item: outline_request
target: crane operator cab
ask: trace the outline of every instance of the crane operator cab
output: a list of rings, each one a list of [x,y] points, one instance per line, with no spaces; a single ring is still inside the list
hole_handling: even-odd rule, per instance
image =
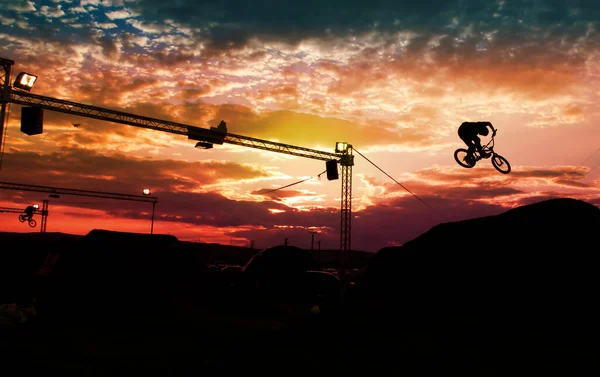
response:
[[[210,129],[213,131],[215,131],[223,133],[227,133],[226,121],[221,120],[218,126],[216,127],[211,127]]]
[[[225,121],[221,120],[221,121],[217,127],[212,127],[208,130],[194,127],[194,128],[188,127],[188,138],[194,140],[198,141],[195,147],[203,149],[209,149],[213,147],[213,144],[223,144],[225,138],[227,134],[227,129]]]

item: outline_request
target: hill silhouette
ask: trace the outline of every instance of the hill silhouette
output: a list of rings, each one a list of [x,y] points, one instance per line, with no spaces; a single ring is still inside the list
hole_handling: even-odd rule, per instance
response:
[[[600,208],[580,200],[569,198],[557,198],[515,208],[498,215],[438,225],[419,237],[406,243],[403,248],[403,253],[415,252],[427,248],[429,254],[440,256],[449,247],[454,247],[471,256],[488,253],[492,251],[512,252],[532,254],[543,253],[563,247],[572,252],[585,254],[600,225]]]
[[[394,356],[406,362],[402,370],[428,370],[432,373],[451,370],[470,375],[505,375],[525,372],[536,374],[561,371],[570,375],[582,375],[591,361],[590,354],[598,335],[597,319],[599,312],[594,303],[598,285],[597,233],[600,228],[600,208],[576,199],[558,198],[515,208],[498,215],[438,225],[402,246],[383,248],[375,255],[353,287],[351,320],[364,343],[372,345],[364,352],[374,357],[388,351],[377,340],[384,338],[400,339],[398,347],[405,351]]]

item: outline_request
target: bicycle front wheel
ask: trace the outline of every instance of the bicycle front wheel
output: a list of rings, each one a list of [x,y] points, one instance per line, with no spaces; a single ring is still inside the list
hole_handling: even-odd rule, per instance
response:
[[[475,159],[473,155],[469,154],[469,150],[462,148],[458,149],[454,152],[454,157],[457,163],[461,166],[465,168],[473,168],[475,165]]]
[[[493,157],[492,155],[492,164],[496,170],[503,174],[507,174],[511,172],[511,166],[507,159],[495,153]]]
[[[32,226],[32,228],[36,226],[37,224],[36,220],[32,219],[28,221],[28,223],[31,228]]]

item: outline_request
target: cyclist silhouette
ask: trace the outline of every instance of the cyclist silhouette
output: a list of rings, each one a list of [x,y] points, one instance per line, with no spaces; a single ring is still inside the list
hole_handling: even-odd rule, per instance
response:
[[[27,220],[31,220],[36,209],[34,206],[28,206],[24,211],[25,214],[27,218]]]
[[[488,125],[495,134],[496,131],[493,126],[491,122],[485,121],[480,121],[478,122],[464,122],[459,126],[458,131],[458,135],[468,147],[469,153],[472,154],[476,150],[480,152],[482,158],[489,157],[490,154],[484,152],[481,143],[481,141],[478,135],[486,136],[489,134]]]

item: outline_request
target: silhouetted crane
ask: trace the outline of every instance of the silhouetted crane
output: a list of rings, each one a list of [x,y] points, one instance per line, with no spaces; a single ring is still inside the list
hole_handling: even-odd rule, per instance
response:
[[[352,167],[354,163],[354,157],[352,153],[352,146],[345,143],[346,148],[339,151],[336,145],[336,153],[327,152],[286,144],[239,135],[227,133],[224,121],[219,127],[207,129],[180,123],[147,117],[60,99],[33,94],[27,91],[13,89],[10,85],[10,70],[14,62],[7,59],[0,58],[0,64],[4,70],[4,75],[0,77],[2,88],[2,94],[1,99],[3,107],[7,102],[80,116],[165,132],[187,136],[189,139],[197,141],[196,147],[212,148],[213,144],[221,144],[226,143],[325,161],[328,162],[335,161],[341,165],[341,203],[340,250],[346,251],[351,249],[351,227]]]

